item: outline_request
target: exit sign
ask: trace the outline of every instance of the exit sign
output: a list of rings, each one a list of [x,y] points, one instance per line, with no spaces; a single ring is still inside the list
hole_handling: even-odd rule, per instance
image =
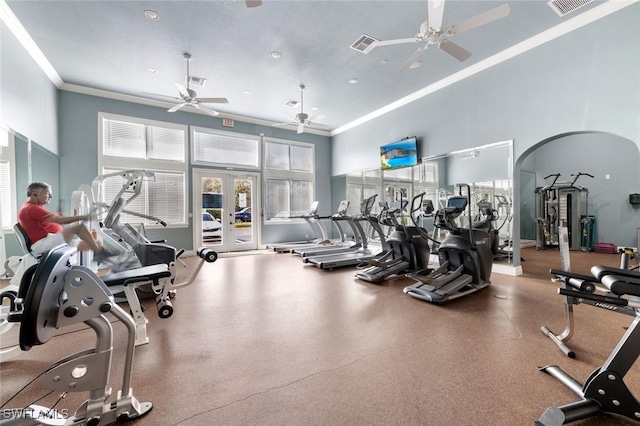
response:
[[[222,120],[222,125],[225,127],[234,127],[234,121],[231,119],[226,119],[226,118]]]

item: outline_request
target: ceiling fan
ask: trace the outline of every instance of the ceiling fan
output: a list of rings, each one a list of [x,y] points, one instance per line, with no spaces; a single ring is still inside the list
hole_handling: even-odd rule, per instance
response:
[[[278,123],[273,125],[274,126],[297,125],[297,133],[299,134],[304,132],[305,126],[309,126],[313,124],[312,121],[313,120],[325,118],[323,114],[319,114],[311,117],[304,112],[303,97],[303,92],[306,86],[302,84],[299,86],[300,90],[300,112],[293,117],[295,121],[291,122]]]
[[[182,102],[169,109],[168,112],[175,112],[187,106],[191,106],[211,116],[219,116],[218,112],[206,106],[202,105],[202,103],[228,103],[227,98],[198,98],[196,92],[190,89],[191,76],[189,72],[189,63],[191,59],[191,55],[188,53],[184,53],[183,56],[187,63],[186,83],[186,87],[179,83],[174,83],[179,91],[180,97],[172,97],[175,99],[181,100]]]
[[[411,38],[380,41],[373,41],[363,53],[367,53],[375,47],[408,43],[421,43],[421,45],[403,65],[398,72],[404,71],[415,66],[430,45],[436,45],[440,49],[462,62],[471,56],[471,53],[449,40],[449,37],[503,18],[509,15],[510,8],[507,3],[477,15],[455,25],[443,28],[442,23],[445,0],[429,0],[428,5],[428,19],[422,23],[418,34]]]

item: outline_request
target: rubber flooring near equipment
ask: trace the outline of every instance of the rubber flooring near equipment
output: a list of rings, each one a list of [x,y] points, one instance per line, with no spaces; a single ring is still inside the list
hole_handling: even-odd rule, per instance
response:
[[[272,253],[219,258],[213,265],[206,265],[194,284],[179,293],[180,305],[169,322],[149,314],[150,344],[136,348],[133,387],[136,394],[155,405],[151,413],[133,425],[209,426],[214,425],[397,425],[410,426],[453,425],[530,426],[548,406],[576,400],[568,390],[537,370],[538,366],[557,364],[581,380],[601,365],[630,324],[631,318],[590,307],[576,308],[575,316],[580,328],[571,341],[578,357],[571,361],[539,331],[542,324],[559,329],[564,323],[562,298],[557,295],[558,284],[549,280],[549,268],[560,268],[559,251],[550,249],[539,252],[534,248],[522,250],[524,276],[492,275],[492,285],[471,297],[460,298],[441,306],[418,302],[401,292],[412,281],[400,278],[380,285],[357,280],[351,267],[330,272],[302,265],[300,258]],[[4,402],[52,362],[76,350],[85,350],[96,334],[83,327],[69,334],[70,327],[49,341],[45,347],[37,347],[1,367],[0,401]],[[588,274],[594,264],[618,266],[620,255],[572,252],[571,265],[574,272]],[[47,393],[37,380],[7,406],[24,407]],[[575,424],[581,426],[630,426],[628,419],[603,415]],[[69,394],[55,408],[75,410],[87,396]],[[178,281],[189,277],[199,258],[186,258],[187,268],[178,268]],[[123,365],[114,361],[111,374],[115,395]],[[640,369],[634,367],[625,378],[640,389]],[[60,397],[58,392],[37,403],[49,407]],[[122,335],[114,338],[114,351],[120,351]]]

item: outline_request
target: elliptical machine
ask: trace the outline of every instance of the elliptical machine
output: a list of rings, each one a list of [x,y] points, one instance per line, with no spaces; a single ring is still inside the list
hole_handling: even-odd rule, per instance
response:
[[[448,229],[448,233],[441,243],[438,250],[439,268],[427,268],[412,274],[407,274],[407,277],[415,279],[416,283],[404,288],[404,293],[416,298],[433,303],[443,303],[475,292],[490,285],[490,278],[493,261],[490,236],[486,231],[473,228],[471,209],[469,202],[470,186],[466,184],[457,184],[459,195],[450,197],[447,202],[447,207],[436,212],[436,227]],[[463,213],[468,208],[469,222],[468,228],[459,227],[454,220]],[[466,195],[463,195],[462,188],[466,188]]]
[[[355,276],[360,279],[374,283],[378,283],[394,275],[403,274],[409,271],[413,271],[427,267],[429,262],[430,253],[427,239],[423,238],[415,217],[418,212],[422,210],[425,192],[413,197],[409,214],[414,226],[403,225],[398,222],[397,216],[402,214],[403,206],[401,202],[391,210],[386,202],[380,203],[383,207],[379,217],[380,222],[394,228],[386,240],[388,249],[378,257],[365,261],[370,267],[359,272]]]
[[[511,254],[500,246],[500,239],[499,232],[506,222],[507,218],[500,227],[496,228],[494,224],[498,218],[498,213],[494,208],[492,203],[485,200],[483,200],[476,203],[480,213],[474,218],[473,227],[474,229],[483,230],[489,234],[491,241],[491,249],[494,261],[495,260],[510,258]]]

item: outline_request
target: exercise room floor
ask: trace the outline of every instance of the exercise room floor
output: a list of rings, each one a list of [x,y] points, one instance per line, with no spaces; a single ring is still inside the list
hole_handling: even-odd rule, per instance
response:
[[[406,296],[401,290],[412,281],[402,278],[378,285],[356,280],[353,267],[326,272],[305,264],[296,255],[272,253],[224,257],[205,265],[196,283],[179,291],[173,302],[176,313],[169,319],[159,319],[152,303],[146,300],[150,343],[136,349],[133,383],[134,395],[141,401],[152,401],[154,410],[133,424],[144,425],[532,425],[548,406],[573,402],[578,398],[553,378],[537,370],[537,366],[557,364],[581,382],[604,361],[633,318],[585,305],[575,306],[575,333],[569,344],[578,356],[569,360],[539,329],[544,324],[559,334],[564,327],[565,316],[562,301],[548,275],[548,268],[560,266],[558,250],[524,249],[523,276],[516,277],[494,274],[489,288],[443,305],[434,305]],[[2,403],[54,361],[93,346],[94,332],[81,326],[80,331],[63,329],[52,340],[0,365]],[[618,255],[571,252],[572,271],[587,273],[593,264],[620,265]],[[114,321],[114,354],[111,383],[115,393],[120,387],[125,328]],[[37,382],[3,408],[24,407],[47,393]],[[587,425],[633,425],[624,418],[603,415],[574,424]],[[87,394],[69,395],[55,407],[75,411]],[[636,365],[625,379],[636,395],[640,395],[640,376]],[[179,278],[186,278],[197,259],[189,258],[187,268],[179,267]],[[58,399],[57,392],[37,403],[48,407]],[[2,336],[2,347],[8,346],[11,332]]]

